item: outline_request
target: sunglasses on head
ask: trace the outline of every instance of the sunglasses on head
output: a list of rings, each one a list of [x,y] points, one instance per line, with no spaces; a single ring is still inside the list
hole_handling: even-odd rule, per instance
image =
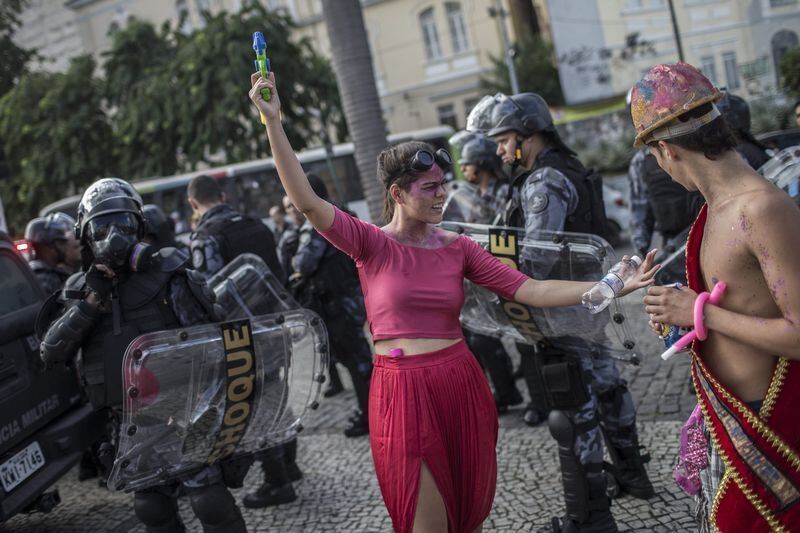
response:
[[[394,173],[387,181],[386,187],[388,188],[391,183],[404,174],[409,173],[420,173],[430,170],[435,164],[446,172],[453,166],[452,158],[448,151],[440,148],[435,153],[427,149],[418,150],[414,155],[409,163],[401,168],[398,172]]]

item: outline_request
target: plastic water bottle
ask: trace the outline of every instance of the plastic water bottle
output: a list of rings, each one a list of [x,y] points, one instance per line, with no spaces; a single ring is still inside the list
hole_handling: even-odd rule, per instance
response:
[[[599,313],[606,308],[615,297],[622,289],[626,283],[630,281],[635,275],[643,260],[637,256],[632,256],[630,259],[621,261],[611,268],[607,274],[588,291],[582,295],[582,304],[593,314]]]

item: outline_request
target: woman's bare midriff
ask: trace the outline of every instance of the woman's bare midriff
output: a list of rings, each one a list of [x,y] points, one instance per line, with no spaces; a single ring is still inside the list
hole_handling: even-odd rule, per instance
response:
[[[412,356],[437,351],[461,342],[462,338],[439,339],[425,338],[416,338],[412,339],[406,338],[380,340],[375,342],[375,353],[379,355],[389,355],[392,349],[401,349],[404,356]]]

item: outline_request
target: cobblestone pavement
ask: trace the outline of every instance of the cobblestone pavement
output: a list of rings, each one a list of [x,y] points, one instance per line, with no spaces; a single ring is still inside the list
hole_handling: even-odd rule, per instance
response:
[[[299,440],[299,463],[306,477],[295,486],[299,497],[294,503],[266,510],[243,510],[250,531],[311,532],[366,532],[391,530],[391,525],[379,492],[366,438],[346,439],[341,433],[355,404],[352,392],[348,391],[334,398],[323,401],[320,409],[312,414]],[[624,496],[613,503],[613,511],[622,530],[645,531],[680,531],[692,529],[693,502],[677,488],[671,477],[680,426],[695,404],[689,381],[688,357],[680,354],[667,363],[660,360],[660,341],[648,333],[640,314],[632,314],[629,324],[642,354],[642,365],[622,369],[637,404],[641,441],[649,450],[652,460],[648,468],[658,496],[647,502]],[[521,421],[522,408],[517,408],[502,416],[498,448],[498,485],[494,507],[484,531],[532,531],[563,508],[555,448],[546,427],[527,428]],[[112,531],[117,532],[144,532],[132,513],[132,495],[100,489],[94,481],[79,483],[73,470],[58,484],[63,502],[50,514],[21,515],[0,526],[0,530],[18,533]],[[191,531],[201,531],[184,498],[180,509]],[[626,303],[629,313],[642,313],[640,296],[634,295]],[[260,469],[252,469],[245,486],[254,487],[260,482]],[[236,490],[234,495],[240,501],[245,490]]]

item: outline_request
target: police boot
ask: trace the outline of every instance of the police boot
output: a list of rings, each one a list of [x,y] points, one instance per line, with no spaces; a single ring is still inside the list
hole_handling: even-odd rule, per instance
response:
[[[503,414],[508,412],[510,406],[515,406],[520,404],[523,402],[523,398],[519,391],[515,386],[506,395],[495,394],[494,396],[498,414]]]
[[[79,465],[78,476],[78,480],[82,481],[98,477],[99,474],[97,465],[95,459],[95,453],[91,447],[83,452]]]
[[[241,503],[247,508],[262,508],[290,503],[296,500],[297,496],[291,483],[289,483],[279,486],[272,486],[269,482],[265,482],[254,491],[245,495]]]
[[[368,418],[364,411],[358,409],[349,420],[350,423],[344,431],[345,436],[350,438],[363,436],[369,434]]]
[[[534,404],[530,403],[527,407],[523,415],[523,420],[526,425],[533,427],[539,425],[547,419],[547,412],[542,410],[538,408]]]
[[[626,441],[632,443],[630,447],[615,447],[610,438],[606,438],[607,446],[612,463],[605,463],[605,468],[615,479],[621,490],[636,498],[643,499],[648,499],[655,496],[655,490],[648,476],[645,466],[651,459],[649,453],[642,453],[644,447],[638,444],[638,437],[635,426],[628,428],[622,428],[617,434],[623,433]]]
[[[296,462],[297,452],[297,439],[295,438],[283,445],[284,449],[284,461],[286,468],[287,475],[290,481],[295,482],[300,481],[303,476],[302,472]]]
[[[610,500],[606,493],[606,480],[602,470],[602,464],[583,465],[573,450],[577,431],[572,421],[560,410],[552,410],[549,415],[548,423],[551,434],[557,442],[564,494],[565,506],[565,515],[559,518],[553,518],[549,524],[538,531],[545,532],[592,533],[614,533],[618,531],[615,521],[610,511]]]
[[[261,508],[293,502],[297,497],[290,480],[288,469],[285,463],[286,459],[286,451],[284,445],[278,445],[260,453],[259,458],[262,462],[262,469],[264,473],[264,483],[254,491],[245,495],[242,501],[243,505],[248,508]]]

